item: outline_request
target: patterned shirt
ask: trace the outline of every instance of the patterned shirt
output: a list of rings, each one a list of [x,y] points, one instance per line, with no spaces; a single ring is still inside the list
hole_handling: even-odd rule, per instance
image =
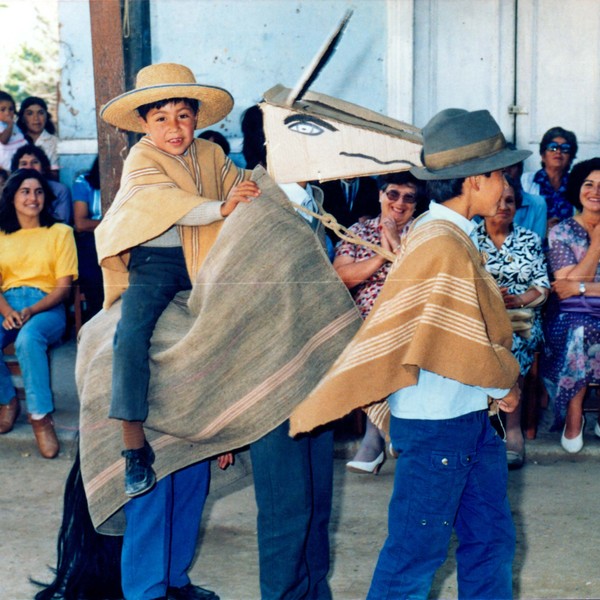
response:
[[[350,290],[353,298],[363,319],[367,317],[373,306],[384,284],[392,263],[387,261],[368,278]],[[378,217],[354,224],[349,229],[365,241],[381,246],[380,215]],[[336,247],[335,256],[351,256],[355,262],[366,260],[376,255],[375,251],[363,246],[342,240]],[[405,235],[413,221],[412,218],[403,228],[400,233],[400,237]]]

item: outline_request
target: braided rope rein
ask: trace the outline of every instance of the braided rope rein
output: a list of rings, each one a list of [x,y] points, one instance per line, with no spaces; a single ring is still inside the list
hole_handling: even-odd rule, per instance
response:
[[[321,213],[317,213],[303,206],[299,205],[293,204],[294,208],[317,219],[326,227],[335,232],[338,237],[344,240],[370,249],[390,262],[394,261],[396,256],[393,252],[389,251],[378,245],[364,240],[356,234],[337,222],[336,218],[329,213],[325,212]]]

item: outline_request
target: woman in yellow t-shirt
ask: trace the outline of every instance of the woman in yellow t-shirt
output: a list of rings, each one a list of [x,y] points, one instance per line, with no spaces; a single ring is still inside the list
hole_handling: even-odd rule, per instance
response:
[[[77,277],[77,259],[73,231],[69,226],[56,222],[49,212],[53,194],[44,177],[33,169],[19,169],[13,173],[6,183],[0,201],[0,348],[15,341],[15,348],[22,372],[28,411],[28,419],[32,426],[40,453],[44,458],[53,458],[58,454],[59,446],[51,414],[54,409],[47,356],[47,348],[61,339],[66,327],[64,300],[68,297],[73,279]],[[3,360],[0,360],[0,434],[8,433],[12,429],[20,411],[20,404],[16,396],[9,372]]]

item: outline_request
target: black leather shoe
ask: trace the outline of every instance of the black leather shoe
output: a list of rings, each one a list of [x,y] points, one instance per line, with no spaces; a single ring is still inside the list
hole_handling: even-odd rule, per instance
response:
[[[190,583],[185,586],[179,588],[171,587],[167,589],[168,600],[219,600],[219,596],[212,591]]]
[[[154,462],[155,458],[154,452],[146,440],[144,446],[145,447],[138,449],[125,450],[120,453],[126,459],[125,478],[125,492],[127,496],[134,497],[142,494],[150,490],[156,484],[156,476],[151,466]]]

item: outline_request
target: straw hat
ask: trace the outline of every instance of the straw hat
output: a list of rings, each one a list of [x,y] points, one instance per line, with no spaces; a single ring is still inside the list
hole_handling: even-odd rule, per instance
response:
[[[446,109],[435,115],[423,129],[423,152],[422,161],[425,167],[413,167],[410,171],[416,177],[423,180],[441,180],[467,177],[501,169],[518,163],[530,156],[531,152],[527,150],[514,150],[506,147],[506,141],[497,123],[487,110],[469,112],[462,109]]]
[[[121,129],[134,132],[143,133],[143,129],[138,120],[137,108],[142,105],[172,98],[189,98],[198,100],[200,104],[196,124],[196,129],[201,129],[222,120],[231,110],[233,106],[233,98],[227,91],[221,88],[198,84],[191,70],[185,66],[173,63],[162,63],[148,66],[140,70],[137,75],[135,89],[120,95],[106,103],[100,111],[100,116],[108,123]]]

